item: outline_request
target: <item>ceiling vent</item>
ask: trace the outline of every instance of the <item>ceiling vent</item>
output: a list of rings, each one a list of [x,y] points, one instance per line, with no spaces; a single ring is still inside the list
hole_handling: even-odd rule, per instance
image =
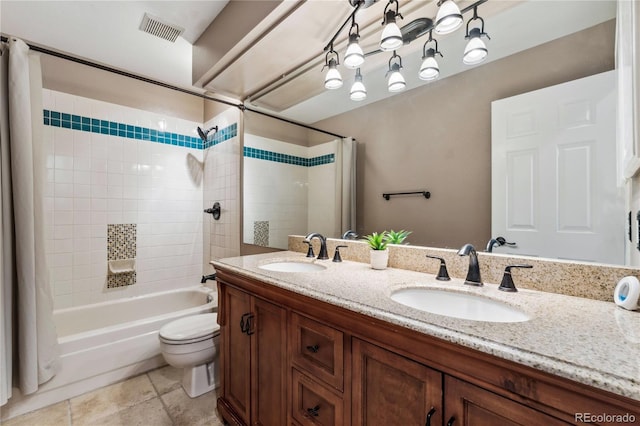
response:
[[[182,28],[164,21],[147,13],[145,13],[139,28],[142,31],[171,42],[175,42],[178,36],[179,36],[184,32],[184,28]]]

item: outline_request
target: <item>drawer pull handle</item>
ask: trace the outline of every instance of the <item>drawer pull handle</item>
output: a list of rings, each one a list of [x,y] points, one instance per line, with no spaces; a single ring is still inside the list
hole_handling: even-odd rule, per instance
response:
[[[319,349],[319,345],[317,344],[316,344],[312,346],[306,346],[306,349],[311,352],[313,353],[317,353]]]
[[[318,410],[319,412],[320,406],[318,405],[314,406],[316,407],[311,408],[307,408],[307,411],[308,415],[315,417],[318,417],[319,415]]]
[[[246,313],[241,316],[240,324],[241,332],[245,334],[249,335],[253,334],[251,321],[254,317],[254,315],[250,313]]]
[[[453,426],[453,425],[455,421],[455,416],[452,416],[447,423],[447,426]]]
[[[426,421],[426,426],[431,426],[431,419],[433,415],[436,411],[437,410],[433,407],[432,406],[430,410],[427,414]]]

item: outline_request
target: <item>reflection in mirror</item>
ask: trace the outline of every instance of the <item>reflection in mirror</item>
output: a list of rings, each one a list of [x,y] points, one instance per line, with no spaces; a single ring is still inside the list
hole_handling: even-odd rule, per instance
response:
[[[346,186],[344,193],[348,194],[354,190],[352,179],[355,175],[354,143],[350,138],[340,138],[294,125],[246,110],[244,117],[243,206],[243,243],[257,246],[284,249],[288,248],[288,235],[318,232],[327,237],[339,237],[343,227],[350,228],[356,217],[350,218],[350,208],[354,213],[355,199],[342,201],[342,184]],[[343,203],[346,216],[343,221]]]

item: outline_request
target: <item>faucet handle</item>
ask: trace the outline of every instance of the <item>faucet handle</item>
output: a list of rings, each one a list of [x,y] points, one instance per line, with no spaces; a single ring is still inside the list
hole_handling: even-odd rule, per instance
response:
[[[516,292],[518,291],[513,281],[511,271],[512,268],[533,268],[532,265],[521,264],[523,265],[510,265],[506,267],[504,273],[501,284],[498,289],[502,291],[511,292]]]
[[[346,248],[349,246],[345,245],[339,245],[337,246],[336,246],[333,259],[333,262],[342,262],[342,261],[339,249],[342,248]]]
[[[306,256],[306,257],[311,258],[315,257],[314,250],[313,252],[313,247],[310,241],[303,240],[303,244],[304,243],[308,245],[308,250]]]
[[[427,258],[430,258],[440,260],[440,268],[436,277],[437,280],[445,281],[449,281],[451,279],[449,275],[447,270],[446,265],[444,258],[438,257],[439,256],[426,255]]]

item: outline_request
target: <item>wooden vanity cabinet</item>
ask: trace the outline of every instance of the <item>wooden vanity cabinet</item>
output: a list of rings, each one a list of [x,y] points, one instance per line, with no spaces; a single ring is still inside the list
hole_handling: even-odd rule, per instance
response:
[[[222,317],[219,321],[221,326],[221,351],[220,355],[221,373],[221,393],[218,403],[219,410],[230,424],[249,425],[282,426],[286,420],[286,391],[287,387],[286,352],[286,311],[280,307],[235,288],[227,286],[219,286]]]
[[[639,402],[430,336],[243,276],[218,267],[219,309],[218,317],[221,322],[221,386],[217,409],[228,423],[234,425],[296,425],[300,426],[337,425],[445,425],[449,426],[552,425],[578,424],[575,413],[629,414],[640,420]],[[248,332],[240,323],[251,315]]]

